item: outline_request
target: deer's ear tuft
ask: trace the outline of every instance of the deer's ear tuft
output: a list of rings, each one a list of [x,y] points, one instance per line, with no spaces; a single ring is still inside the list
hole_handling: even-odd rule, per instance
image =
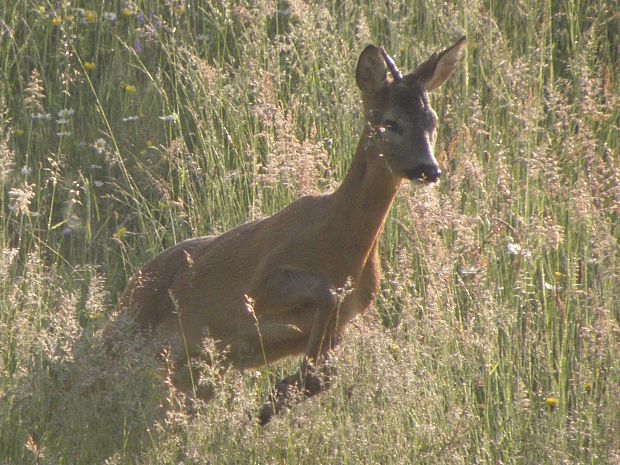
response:
[[[373,45],[368,45],[361,54],[358,60],[356,74],[356,81],[363,94],[371,96],[376,94],[384,88],[388,82],[387,74],[388,70],[387,65],[379,48]]]

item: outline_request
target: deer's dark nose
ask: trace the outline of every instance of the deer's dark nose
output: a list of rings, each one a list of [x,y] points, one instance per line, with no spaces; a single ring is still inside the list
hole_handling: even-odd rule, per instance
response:
[[[406,177],[411,180],[416,180],[428,182],[434,182],[438,181],[441,175],[441,170],[437,165],[423,164],[415,168],[411,169],[406,169],[405,172]]]

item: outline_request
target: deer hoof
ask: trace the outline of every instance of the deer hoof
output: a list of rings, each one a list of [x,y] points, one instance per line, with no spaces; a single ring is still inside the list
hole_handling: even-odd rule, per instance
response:
[[[258,416],[258,421],[261,426],[265,426],[266,424],[270,422],[274,414],[276,413],[274,408],[272,404],[270,403],[266,403],[261,409]]]

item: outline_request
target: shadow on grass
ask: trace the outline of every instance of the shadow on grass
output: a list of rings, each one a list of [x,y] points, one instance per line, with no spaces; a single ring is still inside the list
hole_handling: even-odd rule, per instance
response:
[[[30,370],[22,372],[18,369],[11,384],[0,391],[0,452],[0,462],[6,460],[10,463],[61,463],[83,464],[103,463],[110,456],[121,457],[123,463],[131,462],[153,440],[152,436],[161,422],[170,400],[161,376],[161,364],[133,349],[137,344],[123,346],[112,355],[106,352],[100,336],[83,336],[65,351],[51,350],[55,357],[36,354]],[[64,356],[58,356],[58,352],[64,352]]]

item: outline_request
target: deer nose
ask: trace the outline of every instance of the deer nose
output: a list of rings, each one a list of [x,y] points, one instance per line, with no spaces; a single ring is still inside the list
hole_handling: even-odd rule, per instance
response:
[[[426,164],[422,164],[415,168],[405,170],[405,174],[408,179],[413,180],[418,180],[428,182],[434,182],[438,181],[441,175],[441,169],[436,165]]]

